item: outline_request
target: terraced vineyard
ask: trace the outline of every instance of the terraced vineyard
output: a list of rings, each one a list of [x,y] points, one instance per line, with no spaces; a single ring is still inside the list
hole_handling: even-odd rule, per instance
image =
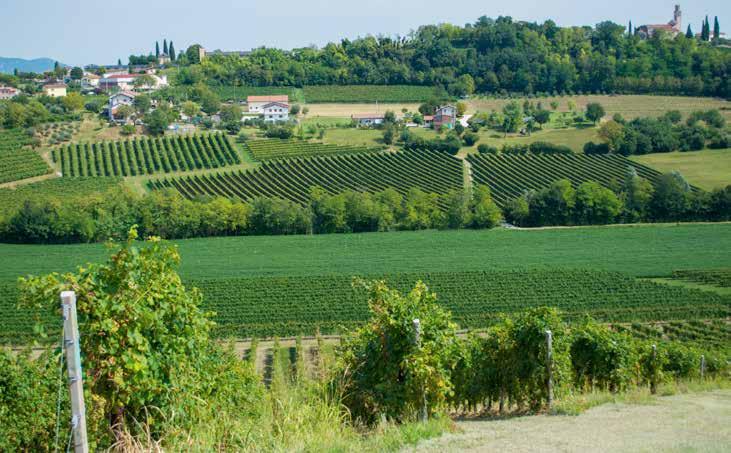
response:
[[[634,167],[638,175],[654,183],[661,174],[655,170],[617,155],[549,154],[525,153],[527,154],[490,154],[470,155],[468,159],[472,166],[475,183],[488,185],[491,189],[493,197],[498,204],[503,204],[509,200],[520,196],[529,190],[537,190],[548,187],[553,182],[560,179],[569,179],[575,186],[591,179],[607,187],[623,182],[629,167]]]
[[[38,201],[53,198],[66,201],[81,198],[87,198],[95,194],[103,193],[121,184],[121,178],[76,178],[72,180],[67,178],[57,178],[21,186],[16,189],[0,189],[0,217],[19,208],[27,201]]]
[[[298,157],[306,157],[328,155],[339,155],[352,154],[376,151],[381,150],[378,148],[372,148],[361,146],[328,144],[298,140],[290,140],[268,139],[266,140],[251,140],[246,143],[246,147],[251,153],[254,158],[261,161],[274,159]]]
[[[0,129],[0,183],[2,183],[24,179],[49,173],[51,170],[41,156],[36,151],[23,147],[30,144],[31,138],[23,131],[18,129],[8,130]]]
[[[318,185],[335,194],[348,190],[374,192],[392,187],[403,194],[416,187],[428,192],[445,193],[452,189],[461,189],[463,182],[462,166],[459,160],[444,153],[424,151],[407,151],[395,153],[388,152],[280,160],[265,162],[260,168],[250,171],[222,172],[206,175],[195,175],[149,181],[150,189],[176,188],[181,194],[191,199],[201,195],[220,196],[249,200],[258,197],[276,197],[304,204],[308,204],[310,188]]]
[[[675,279],[687,281],[695,283],[706,284],[724,288],[731,288],[731,268],[727,268],[723,269],[686,270],[674,271],[673,274],[673,278]]]
[[[710,293],[642,281],[610,271],[556,270],[541,270],[420,273],[401,273],[371,276],[385,279],[391,286],[406,292],[420,279],[427,283],[443,305],[452,311],[456,321],[464,328],[479,328],[487,326],[501,313],[510,313],[532,307],[545,305],[558,307],[566,313],[568,319],[580,319],[585,313],[605,322],[658,321],[721,318],[731,315],[731,298]],[[336,333],[343,327],[354,327],[368,318],[367,296],[362,289],[352,289],[352,277],[344,275],[333,276],[269,277],[205,280],[188,280],[186,285],[201,288],[206,309],[216,312],[217,336],[236,337],[312,334],[319,328],[323,333]],[[30,332],[30,314],[3,307],[7,316],[0,320],[0,334],[12,337],[22,337]],[[3,294],[13,294],[15,290],[8,283]],[[0,303],[7,305],[16,298],[10,297]]]
[[[448,95],[443,89],[427,86],[401,85],[325,85],[321,86],[305,86],[303,90],[306,102],[311,103],[362,103],[387,102],[395,103],[412,102],[420,102],[435,98],[443,98]]]
[[[60,165],[63,177],[83,177],[134,176],[202,169],[218,168],[240,163],[240,157],[232,147],[227,138],[221,134],[204,134],[198,135],[155,138],[139,138],[125,141],[73,144],[52,151],[52,159]]]

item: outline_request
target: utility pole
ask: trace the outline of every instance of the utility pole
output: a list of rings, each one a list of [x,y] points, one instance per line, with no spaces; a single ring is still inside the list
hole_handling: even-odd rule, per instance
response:
[[[81,363],[80,354],[79,334],[78,330],[75,291],[63,291],[60,296],[62,305],[64,325],[64,348],[68,370],[69,386],[71,401],[71,411],[72,415],[71,424],[73,432],[75,453],[89,453],[87,437]]]
[[[414,337],[414,341],[417,349],[421,349],[421,327],[419,319],[413,319]],[[422,422],[427,421],[428,417],[428,413],[426,393],[424,388],[422,388],[422,402],[419,415]]]

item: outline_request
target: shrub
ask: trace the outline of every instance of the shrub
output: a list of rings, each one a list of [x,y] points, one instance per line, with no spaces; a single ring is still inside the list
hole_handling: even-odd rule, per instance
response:
[[[427,287],[420,281],[408,294],[402,295],[397,291],[389,289],[382,280],[368,283],[358,282],[369,292],[370,321],[347,338],[342,346],[339,367],[341,394],[345,396],[343,402],[355,418],[367,423],[375,423],[381,415],[393,420],[402,421],[415,417],[422,406],[424,394],[429,412],[434,412],[444,405],[452,388],[450,362],[458,348],[456,326],[451,320],[451,315],[437,304],[435,294],[429,292]],[[421,347],[417,346],[414,340],[413,319],[419,319],[421,324]]]
[[[471,132],[468,132],[463,135],[463,138],[465,146],[469,146],[470,147],[475,145],[479,140],[479,135],[475,133]]]

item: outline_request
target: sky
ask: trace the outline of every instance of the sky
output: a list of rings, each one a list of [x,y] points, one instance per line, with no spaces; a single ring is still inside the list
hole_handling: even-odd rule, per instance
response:
[[[95,0],[0,0],[0,56],[26,58],[49,57],[71,65],[115,63],[119,57],[125,63],[129,54],[147,54],[154,51],[154,41],[173,40],[176,50],[183,50],[190,44],[199,43],[209,50],[245,50],[262,46],[290,49],[368,35],[406,35],[420,25],[443,23],[462,25],[473,22],[480,16],[496,17],[502,15],[521,20],[542,22],[550,18],[561,26],[593,25],[604,20],[625,24],[665,23],[672,19],[674,1],[650,0],[577,1],[475,0],[446,1],[442,0],[262,0],[127,0],[117,2]],[[722,31],[726,31],[725,22],[731,23],[731,0],[695,0],[681,3],[684,31],[689,20],[694,32],[699,32],[704,15],[719,16]]]

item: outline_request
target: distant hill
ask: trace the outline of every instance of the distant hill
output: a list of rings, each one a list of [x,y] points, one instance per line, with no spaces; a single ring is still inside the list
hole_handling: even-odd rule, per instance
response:
[[[21,72],[31,72],[40,73],[54,69],[55,60],[48,58],[39,58],[30,60],[19,58],[0,57],[0,73],[13,73],[16,68]]]

